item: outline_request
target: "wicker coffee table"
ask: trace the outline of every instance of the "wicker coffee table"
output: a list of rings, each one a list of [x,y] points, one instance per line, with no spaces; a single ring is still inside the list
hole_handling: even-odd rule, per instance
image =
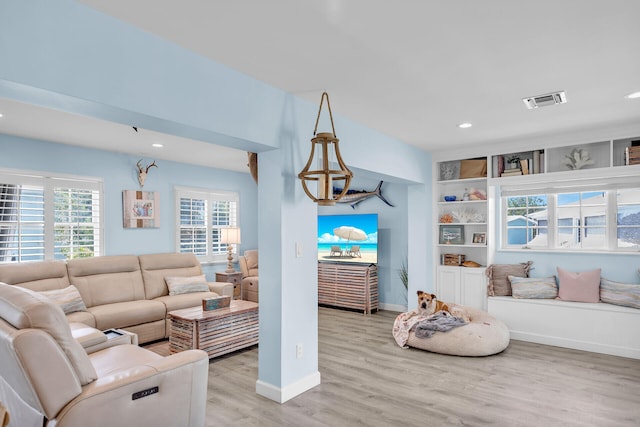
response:
[[[170,318],[170,327],[169,340],[171,353],[175,353],[189,349],[201,349],[207,352],[210,359],[215,357],[257,344],[259,336],[258,319],[258,304],[253,302],[240,300],[232,300],[229,307],[204,312],[201,307],[196,307],[172,311],[168,313]]]

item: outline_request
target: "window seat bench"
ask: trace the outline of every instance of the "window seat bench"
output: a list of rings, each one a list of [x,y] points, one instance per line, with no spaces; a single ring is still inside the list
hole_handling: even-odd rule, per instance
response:
[[[551,299],[519,299],[508,296],[488,297],[488,312],[505,323],[509,329],[512,339],[626,357],[640,359],[640,309],[603,303],[592,303],[570,302]]]

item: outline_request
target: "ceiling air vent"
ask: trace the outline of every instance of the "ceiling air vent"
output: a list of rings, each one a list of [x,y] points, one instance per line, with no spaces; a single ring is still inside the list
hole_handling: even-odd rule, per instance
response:
[[[523,98],[523,102],[524,102],[528,109],[533,109],[546,106],[567,103],[565,91],[560,91],[552,93],[533,97]]]

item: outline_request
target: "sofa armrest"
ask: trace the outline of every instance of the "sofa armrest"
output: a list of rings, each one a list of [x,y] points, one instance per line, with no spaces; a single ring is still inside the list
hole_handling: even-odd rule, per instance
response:
[[[108,338],[102,331],[82,323],[71,322],[69,325],[73,338],[80,343],[85,350],[87,350],[97,345],[107,342]]]
[[[199,350],[187,350],[167,357],[145,354],[148,350],[138,347],[125,345],[108,348],[91,356],[101,359],[98,363],[97,371],[104,371],[97,380],[83,387],[82,393],[66,406],[56,418],[57,424],[74,426],[91,425],[103,425],[106,419],[112,425],[156,426],[160,425],[183,426],[204,426],[205,416],[209,360],[206,352]]]
[[[90,354],[114,345],[131,344],[138,345],[138,339],[137,334],[128,331],[111,329],[106,331],[101,331],[95,328],[88,326],[82,323],[72,322],[69,325],[74,339],[81,344],[86,353]]]
[[[214,292],[221,296],[229,296],[233,298],[234,286],[232,283],[224,282],[208,282],[208,284],[210,291]]]

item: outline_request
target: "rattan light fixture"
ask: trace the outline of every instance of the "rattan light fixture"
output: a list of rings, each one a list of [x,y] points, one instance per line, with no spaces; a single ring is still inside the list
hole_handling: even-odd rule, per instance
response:
[[[332,206],[347,193],[353,174],[343,162],[338,146],[339,140],[336,136],[328,94],[323,92],[314,131],[314,136],[311,140],[312,144],[310,156],[306,165],[298,175],[301,180],[304,191],[313,201],[323,206]],[[326,132],[316,133],[325,96],[333,133]],[[340,193],[334,194],[333,184],[337,181],[345,181]],[[308,187],[309,181],[315,181],[317,185],[317,193],[315,197]],[[330,169],[333,164],[337,164],[337,169]],[[312,166],[316,168],[311,170]]]

